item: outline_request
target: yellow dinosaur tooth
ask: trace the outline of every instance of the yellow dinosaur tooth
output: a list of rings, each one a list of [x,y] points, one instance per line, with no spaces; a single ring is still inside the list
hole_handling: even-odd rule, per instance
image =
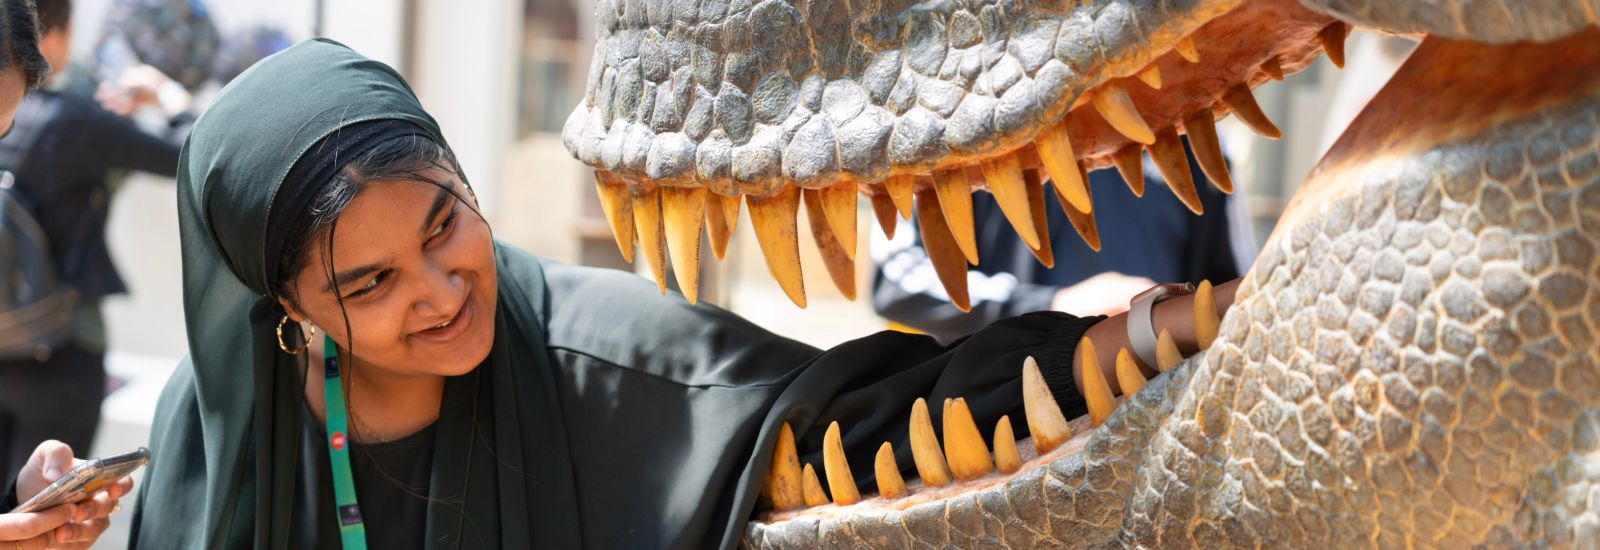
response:
[[[634,233],[633,204],[626,187],[615,174],[605,171],[596,171],[596,187],[601,206],[610,226],[622,257],[627,263],[632,263],[634,251]]]
[[[843,506],[853,504],[860,500],[860,494],[852,475],[841,443],[838,422],[831,422],[825,433],[823,447],[825,473],[828,479],[829,487],[835,504]]]
[[[1087,183],[1077,169],[1077,159],[1069,139],[1065,119],[1040,132],[1035,141],[1037,153],[1048,174],[1057,193],[1063,199],[1063,203],[1082,212],[1092,212],[1092,204],[1087,191]]]
[[[805,189],[803,193],[810,228],[816,245],[831,279],[835,285],[846,298],[853,301],[856,295],[854,261],[843,251],[843,245],[831,230],[832,227],[825,218],[825,190],[813,189]]]
[[[1101,369],[1093,343],[1088,337],[1082,337],[1078,347],[1078,361],[1082,383],[1082,390],[1093,427],[1099,427],[1116,409],[1116,401],[1110,390],[1104,373]]]
[[[1040,245],[1028,201],[1027,189],[1023,179],[1021,164],[1015,155],[1009,154],[996,159],[982,161],[981,167],[990,192],[996,200],[1003,214],[1030,250],[1037,250]]]
[[[907,175],[890,176],[885,183],[889,195],[903,219],[910,220],[912,213],[915,188],[915,176]]]
[[[1045,380],[1034,358],[1030,356],[1024,360],[1022,380],[1024,409],[1029,430],[1036,452],[1041,455],[1054,449],[1071,438],[1071,430]]]
[[[1201,59],[1195,42],[1192,35],[1181,38],[1176,46],[1176,50],[1182,58],[1191,63],[1198,63]]]
[[[1343,69],[1345,62],[1345,40],[1348,30],[1348,25],[1338,20],[1321,30],[1317,36],[1330,60],[1337,68]]]
[[[963,398],[956,398],[946,410],[943,419],[945,452],[950,470],[957,481],[967,481],[984,475],[994,470],[992,458],[966,403]]]
[[[1131,396],[1144,387],[1146,380],[1127,348],[1121,348],[1116,357],[1116,372],[1121,392],[1123,396]]]
[[[1232,194],[1233,187],[1226,163],[1215,129],[1212,110],[1208,107],[1190,113],[1183,117],[1184,128],[1189,137],[1189,144],[1204,174],[1222,192]]]
[[[1275,81],[1283,81],[1284,74],[1279,61],[1275,56],[1266,60],[1261,67],[1266,74]]]
[[[959,168],[934,173],[936,195],[948,229],[963,253],[969,264],[977,265],[978,260],[971,196],[972,189],[965,168]]]
[[[783,423],[771,463],[765,488],[776,510],[785,510],[795,508],[805,504],[802,486],[802,472],[798,459],[793,431],[788,423]]]
[[[824,492],[812,465],[808,463],[804,465],[802,474],[803,480],[803,490],[804,504],[808,507],[820,506],[829,502],[827,496]]]
[[[940,487],[950,483],[951,474],[931,423],[925,399],[919,397],[914,404],[911,412],[909,437],[914,459],[919,476],[927,487]]]
[[[1203,214],[1204,209],[1196,191],[1182,143],[1173,127],[1167,127],[1157,133],[1157,142],[1146,147],[1154,164],[1174,194],[1192,212],[1197,215]]]
[[[1212,284],[1207,280],[1202,280],[1193,296],[1193,321],[1198,348],[1203,351],[1209,348],[1217,337],[1220,323],[1220,319],[1217,313]]]
[[[1155,141],[1154,135],[1133,102],[1126,89],[1120,82],[1111,82],[1104,85],[1100,91],[1093,96],[1092,102],[1097,112],[1119,133],[1136,142],[1148,145]]]
[[[704,225],[707,189],[699,187],[670,187],[663,190],[662,207],[667,244],[676,280],[687,301],[692,304],[697,302],[702,229]]]
[[[1091,249],[1097,251],[1101,250],[1101,244],[1093,212],[1081,212],[1066,205],[1064,199],[1058,195],[1058,198],[1062,198],[1063,210],[1074,229]],[[1082,167],[1078,166],[1080,177],[1084,174]]]
[[[853,180],[847,179],[840,183],[820,189],[821,205],[833,234],[841,249],[850,260],[855,260],[857,240],[857,218],[856,214],[857,194],[857,186]]]
[[[1281,139],[1282,133],[1260,108],[1248,86],[1242,84],[1238,84],[1229,89],[1223,96],[1223,101],[1240,121],[1259,135],[1272,139]]]
[[[937,193],[929,191],[918,192],[916,201],[919,230],[930,261],[934,268],[953,305],[963,312],[970,311],[970,303],[967,285],[967,264],[965,256],[945,223]]]
[[[1003,474],[1013,474],[1021,468],[1021,460],[1012,428],[1008,416],[1002,416],[998,422],[994,432],[994,456],[995,468]]]
[[[793,185],[785,185],[768,197],[746,196],[750,218],[759,244],[764,254],[769,271],[789,298],[800,308],[806,308],[806,301],[798,245],[797,217],[801,193],[799,188]]]
[[[880,496],[887,500],[897,499],[906,494],[906,487],[895,459],[892,446],[887,441],[880,446],[875,458],[875,475]]]
[[[658,290],[664,294],[666,290],[665,265],[663,258],[663,249],[665,245],[662,226],[662,193],[660,188],[652,186],[647,189],[631,189],[636,234],[645,257],[658,285]]]
[[[735,228],[739,210],[740,198],[736,196],[726,196],[711,194],[707,196],[709,203],[706,208],[707,229],[715,258],[719,260],[725,259],[727,247]]]
[[[1113,154],[1112,160],[1117,170],[1135,196],[1140,197],[1144,195],[1145,185],[1142,168],[1142,147],[1136,144],[1130,144],[1120,149]]]
[[[1157,367],[1158,371],[1163,373],[1167,372],[1177,365],[1183,358],[1170,334],[1167,330],[1163,329],[1159,334],[1156,347]]]
[[[1153,63],[1137,74],[1137,78],[1151,88],[1159,90],[1162,86],[1162,76],[1158,65]]]
[[[1023,173],[1030,211],[1034,223],[1034,227],[1040,246],[1032,251],[1038,261],[1046,268],[1053,268],[1054,264],[1053,254],[1048,225],[1048,221],[1042,181],[1037,170],[1028,170]]]
[[[882,230],[887,238],[893,239],[897,225],[897,210],[890,196],[881,188],[869,198],[876,218]]]

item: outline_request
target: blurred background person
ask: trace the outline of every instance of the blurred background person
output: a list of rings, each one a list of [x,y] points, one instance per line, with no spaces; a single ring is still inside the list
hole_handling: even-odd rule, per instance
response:
[[[1054,192],[1045,192],[1046,210],[1055,266],[1049,269],[1039,263],[1008,222],[991,194],[973,194],[974,223],[980,262],[967,270],[971,312],[963,313],[951,304],[914,226],[899,228],[891,241],[880,231],[872,231],[872,307],[881,317],[950,342],[1001,319],[1034,311],[1053,310],[1080,316],[1111,315],[1126,311],[1129,299],[1159,282],[1229,281],[1244,272],[1235,250],[1254,251],[1247,224],[1229,213],[1233,198],[1210,185],[1190,154],[1190,170],[1204,208],[1204,216],[1193,215],[1170,190],[1150,162],[1144,163],[1145,197],[1136,197],[1116,169],[1091,171],[1089,178],[1101,248],[1097,253],[1075,232]]]
[[[114,170],[137,170],[168,176],[175,175],[182,132],[159,136],[141,131],[132,121],[109,112],[92,100],[51,90],[40,90],[22,100],[12,131],[0,140],[0,168],[15,173],[15,190],[24,198],[49,243],[50,255],[61,282],[76,290],[78,300],[72,318],[71,340],[29,358],[0,359],[0,439],[0,472],[19,468],[39,441],[56,438],[79,450],[91,448],[107,383],[104,362],[106,331],[100,308],[101,299],[127,291],[108,250],[105,231]],[[72,33],[70,0],[39,0],[37,4],[40,33],[39,50],[55,74],[67,67]]]

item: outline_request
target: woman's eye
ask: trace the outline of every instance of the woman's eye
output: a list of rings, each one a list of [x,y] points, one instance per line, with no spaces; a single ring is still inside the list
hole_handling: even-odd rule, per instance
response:
[[[429,241],[445,234],[452,227],[457,215],[453,209],[451,212],[435,229],[429,237]]]
[[[357,297],[368,293],[375,289],[386,276],[386,272],[380,272],[369,280],[368,282],[348,295],[350,297]]]

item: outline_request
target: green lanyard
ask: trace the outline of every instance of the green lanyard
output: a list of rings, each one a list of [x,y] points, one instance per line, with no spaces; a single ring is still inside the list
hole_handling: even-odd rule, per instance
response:
[[[325,335],[323,354],[325,371],[324,394],[326,414],[325,432],[328,436],[328,446],[331,463],[337,516],[343,550],[365,550],[367,546],[364,524],[357,500],[350,464],[347,431],[347,416],[338,363],[338,351],[332,339]]]

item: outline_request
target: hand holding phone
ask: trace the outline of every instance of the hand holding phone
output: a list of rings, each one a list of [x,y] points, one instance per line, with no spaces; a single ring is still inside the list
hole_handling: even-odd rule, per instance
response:
[[[97,491],[128,476],[149,461],[149,451],[142,447],[132,452],[110,457],[96,458],[83,462],[48,485],[16,508],[13,512],[24,513],[44,510],[63,504],[80,502],[87,499]]]

